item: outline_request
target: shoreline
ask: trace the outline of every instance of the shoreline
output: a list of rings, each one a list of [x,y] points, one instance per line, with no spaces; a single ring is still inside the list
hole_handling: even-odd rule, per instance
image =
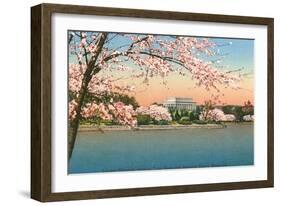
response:
[[[249,125],[254,124],[254,121],[246,121],[242,122],[223,122],[223,124],[229,125],[236,124]]]
[[[77,130],[80,132],[102,131],[138,131],[157,130],[169,130],[188,129],[203,129],[201,128],[210,129],[222,129],[226,127],[226,125],[224,124],[204,124],[206,125],[198,124],[193,124],[191,125],[143,125],[139,126],[136,128],[132,129],[128,127],[124,126],[117,125],[111,126],[103,126],[97,127],[89,125],[80,125],[79,129]]]

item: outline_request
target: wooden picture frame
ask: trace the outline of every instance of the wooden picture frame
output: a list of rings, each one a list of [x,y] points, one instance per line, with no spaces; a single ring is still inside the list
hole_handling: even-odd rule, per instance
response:
[[[192,13],[161,11],[127,9],[83,6],[50,4],[41,4],[31,8],[31,198],[44,202],[55,201],[75,200],[101,198],[149,195],[171,194],[180,193],[198,192],[228,190],[258,188],[273,187],[274,177],[274,146],[273,142],[274,128],[274,97],[273,54],[274,22],[272,18],[250,17],[222,15]],[[52,131],[51,125],[52,117],[51,98],[52,100],[51,83],[51,32],[52,27],[51,22],[51,16],[55,13],[107,16],[118,17],[129,17],[153,19],[173,20],[177,20],[199,22],[214,22],[240,24],[263,25],[267,27],[267,78],[268,82],[267,87],[267,119],[267,179],[265,180],[234,182],[207,184],[181,185],[176,185],[153,187],[119,189],[99,190],[92,191],[64,192],[56,193],[52,192],[52,176],[51,139]]]

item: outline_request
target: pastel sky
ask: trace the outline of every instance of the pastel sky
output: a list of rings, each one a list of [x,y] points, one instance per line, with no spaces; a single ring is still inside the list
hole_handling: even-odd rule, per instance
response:
[[[217,45],[216,50],[219,55],[211,57],[199,56],[197,57],[206,60],[212,60],[217,62],[216,65],[220,71],[228,71],[242,69],[239,72],[241,76],[241,81],[239,85],[241,89],[236,90],[228,88],[220,88],[224,96],[221,96],[222,103],[232,105],[242,105],[245,101],[250,100],[253,104],[254,100],[253,94],[254,78],[254,40],[250,39],[211,38],[210,38],[208,38]],[[125,80],[127,84],[131,84],[136,87],[136,91],[130,95],[134,95],[140,105],[149,105],[155,102],[161,103],[168,97],[174,96],[179,97],[190,97],[199,104],[201,104],[206,100],[211,99],[211,93],[200,87],[195,87],[195,82],[191,79],[189,75],[185,76],[181,76],[175,73],[168,76],[164,80],[160,77],[154,77],[149,80],[149,84],[144,84],[142,78],[134,79],[130,79],[129,76],[138,69],[133,63],[128,62],[126,66],[132,67],[131,71],[121,73],[112,71],[111,74],[117,78],[121,77],[124,79],[119,81],[121,85]],[[115,48],[121,45],[126,44],[126,40],[119,38],[115,38],[109,47]],[[70,54],[70,62],[76,61]],[[167,84],[163,84],[163,80],[167,82]],[[114,33],[110,34],[114,36]]]

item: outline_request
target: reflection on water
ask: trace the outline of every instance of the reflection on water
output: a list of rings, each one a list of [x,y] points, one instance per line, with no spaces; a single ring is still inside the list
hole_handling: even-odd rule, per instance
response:
[[[254,155],[253,146],[254,142],[253,133],[253,125],[231,125],[224,129],[194,129],[174,130],[140,131],[106,131],[105,133],[93,132],[79,132],[76,142],[68,170],[69,173],[82,173],[98,172],[121,171],[144,170],[186,168],[205,167],[251,165],[254,163]]]

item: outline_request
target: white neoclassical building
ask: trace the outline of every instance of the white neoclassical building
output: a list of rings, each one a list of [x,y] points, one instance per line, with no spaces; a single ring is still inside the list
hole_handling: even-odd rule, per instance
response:
[[[169,97],[163,102],[163,106],[167,108],[169,108],[184,109],[192,111],[196,110],[196,102],[194,102],[192,98],[173,97]]]

